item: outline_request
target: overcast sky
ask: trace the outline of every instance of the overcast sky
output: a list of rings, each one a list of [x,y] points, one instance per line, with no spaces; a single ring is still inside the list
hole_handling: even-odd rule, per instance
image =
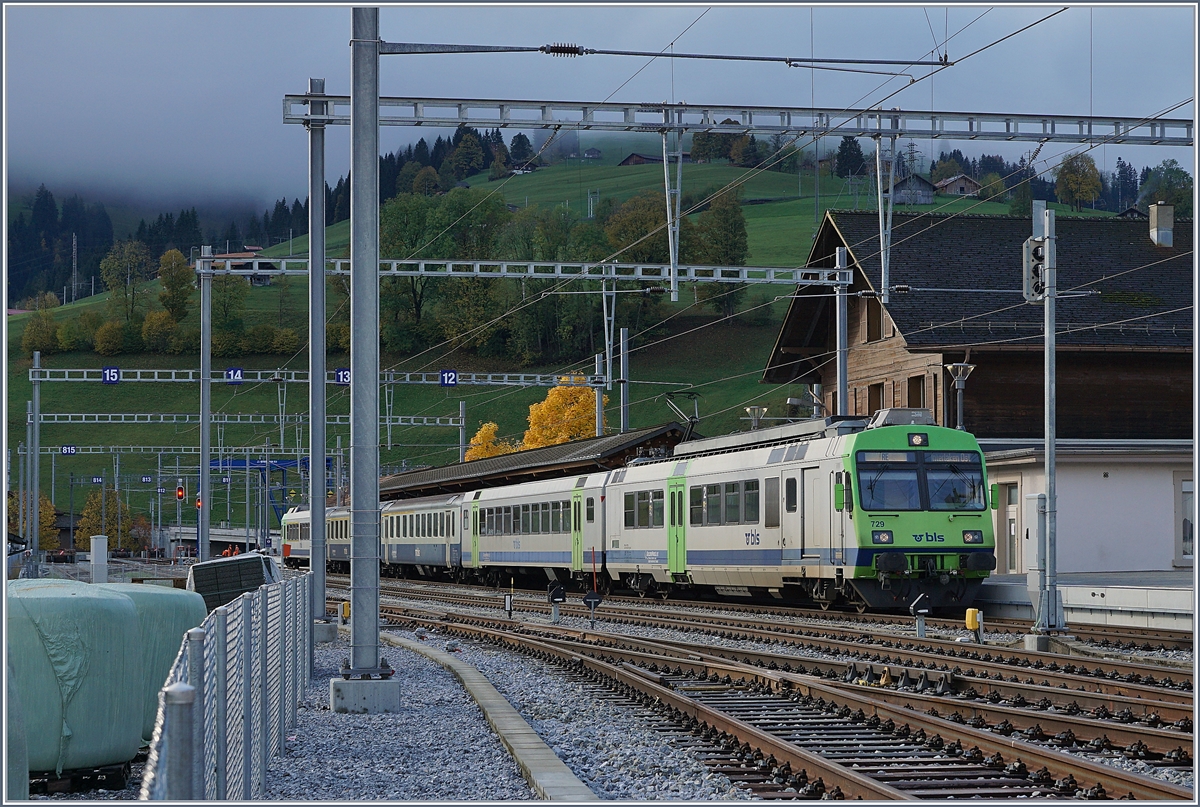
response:
[[[258,201],[306,195],[306,137],[303,127],[281,123],[281,96],[305,91],[308,77],[325,77],[328,94],[349,93],[349,6],[4,6],[6,168],[10,189],[44,181],[50,186],[138,191],[174,202],[213,195]],[[537,46],[558,41],[595,48],[658,51],[673,43],[678,51],[805,57],[811,54],[846,58],[921,59],[950,33],[949,57],[955,60],[1048,14],[1059,7],[945,6],[842,7],[673,5],[609,7],[382,7],[381,38],[386,41]],[[1078,6],[900,93],[885,105],[928,110],[1145,116],[1195,96],[1195,6]],[[908,81],[817,71],[768,64],[658,60],[595,56],[573,59],[520,55],[382,56],[380,94],[486,98],[640,101],[680,100],[728,104],[869,106]],[[1194,149],[1105,146],[1092,152],[1110,170],[1119,156],[1139,166],[1171,157],[1193,173]],[[328,138],[328,174],[335,179],[349,167],[349,127],[333,127]],[[1030,145],[938,142],[938,148],[960,147],[968,156],[1000,152],[1013,159]],[[437,132],[385,126],[380,143],[384,151]],[[1193,103],[1171,114],[1191,119]],[[1064,148],[1051,143],[1042,157]]]

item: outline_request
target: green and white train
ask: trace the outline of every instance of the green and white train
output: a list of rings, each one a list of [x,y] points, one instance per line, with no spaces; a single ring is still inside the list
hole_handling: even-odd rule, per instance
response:
[[[989,490],[982,453],[972,434],[936,426],[928,410],[888,409],[869,418],[828,418],[679,444],[670,457],[637,459],[623,469],[381,504],[381,573],[501,584],[516,576],[626,590],[665,597],[678,590],[708,590],[723,596],[813,600],[824,607],[843,602],[861,609],[905,609],[923,593],[929,607],[967,606],[995,565],[993,519],[996,492]],[[327,562],[332,570],[349,570],[348,509],[327,510]],[[297,508],[285,515],[285,563],[308,565],[308,510]]]

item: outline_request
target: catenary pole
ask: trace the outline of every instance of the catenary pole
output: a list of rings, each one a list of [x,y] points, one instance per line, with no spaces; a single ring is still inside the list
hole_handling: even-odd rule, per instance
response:
[[[621,327],[619,340],[620,348],[620,433],[627,433],[630,427],[629,422],[629,332],[627,327]]]
[[[1046,282],[1044,307],[1045,311],[1045,429],[1046,515],[1046,558],[1048,601],[1047,626],[1050,632],[1061,631],[1064,627],[1057,589],[1056,536],[1056,304],[1056,254],[1055,213],[1051,208],[1043,212],[1044,220]]]
[[[598,437],[603,436],[603,387],[598,385],[593,388],[595,393],[595,403],[596,435]],[[604,359],[602,354],[596,354],[595,361],[595,374],[599,376],[604,373]]]
[[[849,414],[848,386],[848,286],[839,285],[835,287],[836,301],[836,316],[837,386],[835,414],[844,415]],[[842,273],[847,269],[847,249],[843,247],[836,247],[836,266],[840,281]]]
[[[325,282],[324,268],[325,246],[325,124],[319,121],[310,121],[308,127],[309,147],[309,357],[310,461],[309,465],[310,551],[310,568],[313,575],[310,593],[313,614],[319,618],[325,616],[326,572],[325,562],[326,445]],[[322,78],[309,78],[309,95],[323,95],[326,81]],[[326,110],[325,102],[311,101],[310,115],[324,115]],[[310,668],[315,671],[315,637],[310,644]]]
[[[197,562],[209,560],[210,511],[211,485],[210,473],[211,441],[211,370],[212,328],[211,322],[212,304],[212,246],[201,246],[201,255],[197,263],[197,271],[199,275],[201,296],[200,397],[200,448],[198,490]]]
[[[32,557],[34,564],[35,577],[39,571],[40,555],[39,535],[40,525],[40,380],[33,380],[31,394],[32,415],[29,468],[30,495],[28,511],[30,528],[30,547],[33,552]],[[41,368],[41,351],[34,351],[31,365],[35,371]]]
[[[351,481],[351,647],[350,670],[368,674],[379,669],[379,314],[378,310],[379,228],[378,187],[379,121],[379,8],[352,8],[351,119],[351,348]]]
[[[466,408],[466,400],[459,401],[459,417],[460,421],[459,432],[459,462],[465,462],[465,456],[467,448]]]

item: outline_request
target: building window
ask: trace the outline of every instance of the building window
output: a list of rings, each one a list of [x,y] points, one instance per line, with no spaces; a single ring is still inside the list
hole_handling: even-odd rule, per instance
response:
[[[1189,567],[1194,565],[1195,503],[1194,492],[1194,479],[1190,478],[1191,474],[1186,472],[1174,472],[1175,500],[1175,553],[1174,566]]]
[[[925,395],[925,377],[922,375],[908,378],[908,402],[907,404],[909,408],[926,408]]]
[[[883,310],[881,302],[877,299],[873,298],[866,298],[866,342],[880,341],[883,337]]]
[[[883,403],[884,383],[876,383],[868,386],[867,390],[868,406],[867,416],[872,415],[883,407]]]

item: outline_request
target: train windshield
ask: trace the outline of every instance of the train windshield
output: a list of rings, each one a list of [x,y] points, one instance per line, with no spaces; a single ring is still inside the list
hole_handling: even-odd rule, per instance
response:
[[[909,511],[922,510],[916,452],[858,452],[859,488],[861,506],[867,510],[892,510]]]
[[[856,456],[860,502],[864,510],[887,511],[981,511],[986,509],[981,458],[978,454],[970,452],[931,452],[859,451]]]
[[[924,469],[928,487],[930,510],[958,510],[981,511],[986,509],[982,465],[978,454],[970,452],[924,452]]]

